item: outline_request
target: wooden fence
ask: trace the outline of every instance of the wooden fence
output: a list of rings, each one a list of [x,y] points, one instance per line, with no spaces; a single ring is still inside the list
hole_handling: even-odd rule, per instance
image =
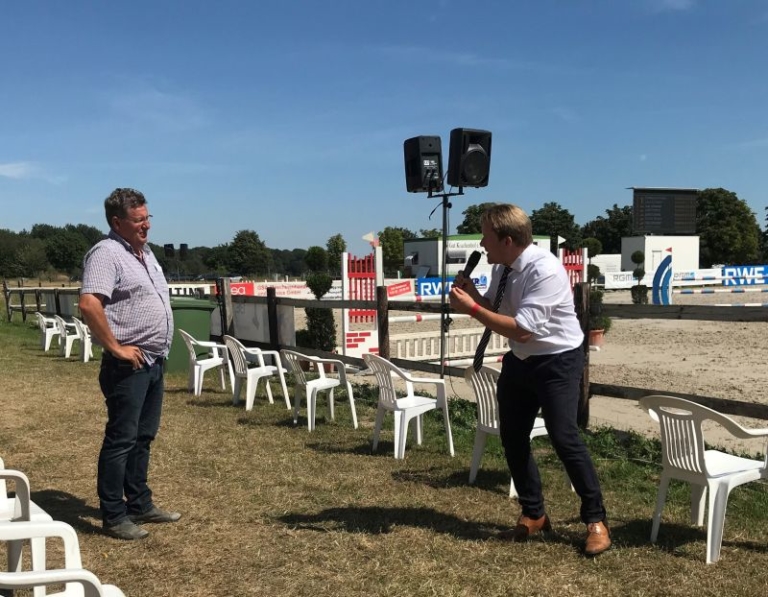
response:
[[[277,344],[277,306],[282,305],[300,308],[319,307],[334,309],[375,309],[377,314],[380,354],[397,365],[408,369],[438,374],[442,371],[440,365],[421,361],[405,360],[390,356],[389,329],[389,310],[429,313],[440,313],[442,305],[423,302],[405,302],[389,303],[386,288],[382,286],[377,289],[376,301],[364,300],[333,300],[323,301],[277,297],[274,288],[269,288],[267,297],[233,296],[225,292],[223,329],[232,332],[232,309],[234,304],[243,303],[266,304],[268,309],[270,338],[269,343],[249,343],[263,348],[278,349],[285,347]],[[589,351],[586,338],[584,345],[586,360],[582,386],[582,398],[579,419],[582,426],[587,424],[589,413],[588,399],[592,394],[620,399],[636,400],[646,395],[661,394],[676,396],[696,402],[727,414],[768,420],[768,404],[758,404],[720,398],[672,392],[660,388],[652,389],[593,383],[589,381]],[[711,306],[673,305],[666,306],[621,304],[603,304],[602,312],[609,317],[629,319],[664,319],[743,322],[768,322],[768,308],[762,307],[727,308]],[[8,321],[16,311],[26,320],[26,315],[37,311],[62,314],[61,305],[70,303],[79,293],[78,289],[69,288],[51,289],[25,288],[9,289],[4,283],[4,291]],[[575,295],[576,305],[583,329],[587,330],[588,296],[588,284],[578,284]],[[445,375],[463,377],[464,368],[447,365],[443,368]],[[364,366],[361,359],[334,354],[332,357],[357,366]],[[302,351],[312,354],[330,356],[321,351],[300,347]]]

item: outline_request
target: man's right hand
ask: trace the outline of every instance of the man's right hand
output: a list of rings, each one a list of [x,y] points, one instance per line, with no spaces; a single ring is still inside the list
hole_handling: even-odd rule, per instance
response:
[[[140,369],[144,363],[144,358],[142,352],[137,346],[125,345],[119,345],[118,347],[111,350],[110,351],[113,356],[118,359],[127,361],[132,364],[134,369]]]

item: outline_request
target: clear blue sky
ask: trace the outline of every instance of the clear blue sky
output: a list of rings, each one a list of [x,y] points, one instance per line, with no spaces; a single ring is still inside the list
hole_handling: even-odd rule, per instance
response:
[[[569,210],[581,225],[615,204],[631,204],[630,186],[725,187],[746,200],[762,220],[768,182],[768,3],[763,0],[258,0],[133,0],[129,2],[26,0],[0,2],[0,227],[20,231],[36,224],[84,223],[104,229],[103,200],[115,186],[130,186],[145,192],[153,215],[152,242],[211,246],[230,241],[239,229],[255,230],[271,249],[324,245],[331,235],[341,233],[354,253],[368,252],[362,235],[394,225],[416,230],[442,227],[439,209],[428,219],[438,200],[405,191],[402,142],[416,135],[441,135],[446,165],[450,129],[460,127],[489,129],[493,134],[490,185],[454,199],[450,220],[452,232],[466,206],[488,201],[515,202],[530,212],[553,200]]]

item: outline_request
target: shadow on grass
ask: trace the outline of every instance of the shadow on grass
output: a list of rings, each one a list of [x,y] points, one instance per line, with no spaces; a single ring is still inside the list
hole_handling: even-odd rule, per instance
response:
[[[466,540],[481,540],[493,538],[500,529],[497,525],[486,525],[467,521],[453,515],[440,512],[430,508],[418,507],[411,508],[363,507],[348,507],[328,508],[316,514],[287,514],[276,519],[294,529],[327,532],[333,530],[341,530],[352,533],[365,533],[374,535],[390,533],[397,526],[405,526],[428,529]]]
[[[66,522],[79,532],[86,533],[101,533],[101,526],[93,524],[89,519],[94,518],[101,521],[101,511],[89,505],[81,498],[65,492],[49,489],[45,490],[32,492],[31,498],[55,520]]]

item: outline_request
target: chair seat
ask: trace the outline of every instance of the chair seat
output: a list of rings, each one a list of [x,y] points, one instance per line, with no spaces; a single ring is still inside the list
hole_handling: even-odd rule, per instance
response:
[[[751,459],[740,457],[715,450],[706,450],[705,457],[708,472],[710,477],[715,478],[720,476],[737,474],[741,472],[760,471],[764,466],[763,462]]]
[[[436,400],[432,398],[415,395],[396,399],[396,404],[398,409],[407,409],[424,407],[435,408]]]

